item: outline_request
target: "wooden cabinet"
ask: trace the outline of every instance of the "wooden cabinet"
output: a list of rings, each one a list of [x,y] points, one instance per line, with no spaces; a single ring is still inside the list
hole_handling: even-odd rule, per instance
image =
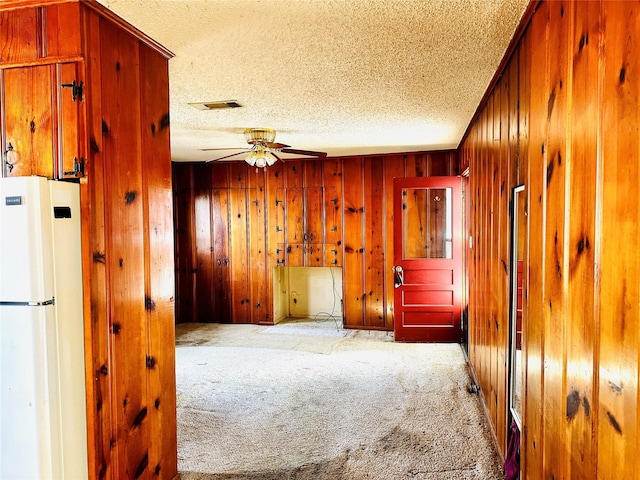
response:
[[[82,81],[79,77],[83,66],[75,61],[70,63],[58,63],[2,69],[0,80],[0,102],[2,106],[0,122],[2,129],[0,136],[3,155],[4,176],[40,175],[50,178],[66,178],[82,176],[84,169],[84,153],[80,151],[79,132],[83,130],[80,121],[83,102]]]
[[[327,204],[335,204],[338,199],[335,186],[323,187],[304,187],[280,188],[276,192],[276,205],[282,204],[284,208],[276,208],[276,230],[283,230],[285,242],[276,244],[277,265],[296,266],[340,266],[339,258],[336,244],[327,243],[327,229],[334,231],[338,230],[337,212],[331,206],[327,209]]]
[[[85,349],[89,470],[89,478],[104,479],[143,478],[173,479],[177,473],[173,252],[173,223],[169,129],[168,60],[172,54],[93,0],[46,1],[0,1],[0,144],[3,176],[38,175],[57,179],[79,177],[81,195]]]

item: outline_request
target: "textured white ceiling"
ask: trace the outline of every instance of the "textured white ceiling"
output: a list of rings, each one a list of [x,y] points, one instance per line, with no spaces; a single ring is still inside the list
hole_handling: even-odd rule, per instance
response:
[[[242,130],[248,127],[274,128],[278,133],[275,140],[299,149],[326,151],[331,156],[432,150],[457,147],[499,64],[529,0],[99,0],[103,4],[176,54],[170,61],[170,104],[172,159],[181,161],[213,159],[239,150],[202,152],[202,148],[241,148],[246,146]],[[235,99],[243,108],[204,111],[193,108],[188,103]]]

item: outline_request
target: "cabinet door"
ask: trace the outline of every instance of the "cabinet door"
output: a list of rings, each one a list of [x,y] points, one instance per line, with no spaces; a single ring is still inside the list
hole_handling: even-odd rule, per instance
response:
[[[2,107],[2,143],[4,176],[21,176],[38,175],[50,178],[62,178],[66,176],[75,176],[74,167],[75,159],[79,158],[78,148],[79,144],[79,106],[81,102],[79,95],[73,100],[73,89],[61,86],[77,81],[77,63],[68,63],[4,69],[2,73],[1,103]]]
[[[75,63],[56,64],[57,110],[57,117],[58,139],[57,143],[58,155],[55,167],[57,167],[56,178],[71,178],[82,175],[76,171],[76,164],[83,161],[84,154],[80,149],[80,138],[82,126],[80,111],[84,96],[79,88],[79,64]],[[75,82],[76,88],[73,88]]]

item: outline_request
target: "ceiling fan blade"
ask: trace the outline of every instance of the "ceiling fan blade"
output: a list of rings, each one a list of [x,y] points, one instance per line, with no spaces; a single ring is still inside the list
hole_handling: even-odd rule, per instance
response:
[[[290,147],[290,145],[274,142],[267,142],[263,144],[267,147],[267,148],[272,149],[280,150],[284,148]]]
[[[239,155],[251,152],[251,150],[245,150],[243,151],[228,155],[222,157],[209,160],[208,160],[204,163],[208,163],[218,161],[229,158]]]
[[[287,148],[283,148],[281,151],[282,153],[299,154],[299,155],[312,156],[320,158],[326,158],[328,153],[324,152],[319,152],[315,151],[303,150]]]

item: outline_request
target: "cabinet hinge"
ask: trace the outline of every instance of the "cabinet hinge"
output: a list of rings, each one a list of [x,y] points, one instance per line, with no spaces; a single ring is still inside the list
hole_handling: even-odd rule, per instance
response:
[[[84,165],[84,159],[81,157],[78,161],[77,157],[74,157],[74,170],[72,171],[68,171],[64,172],[64,175],[73,175],[76,177],[84,177],[85,172]]]
[[[77,84],[75,80],[70,84],[62,84],[61,87],[66,88],[71,88],[72,90],[72,100],[75,102],[77,98],[80,101],[84,100],[83,99],[83,82],[81,81]]]

